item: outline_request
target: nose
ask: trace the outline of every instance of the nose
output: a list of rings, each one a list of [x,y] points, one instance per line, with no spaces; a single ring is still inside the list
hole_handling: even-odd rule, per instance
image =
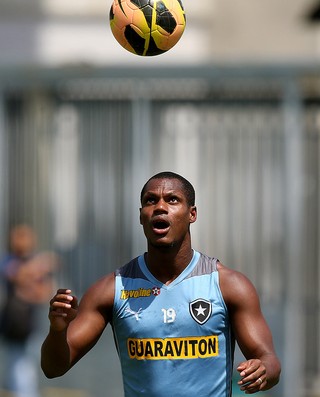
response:
[[[155,204],[154,211],[156,213],[167,213],[167,204],[165,200],[161,199]]]

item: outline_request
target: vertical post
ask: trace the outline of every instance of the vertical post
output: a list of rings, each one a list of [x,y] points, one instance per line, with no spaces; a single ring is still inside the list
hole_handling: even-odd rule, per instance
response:
[[[150,146],[152,129],[151,120],[151,111],[150,100],[144,90],[144,83],[137,81],[135,91],[136,95],[132,100],[132,127],[131,136],[132,144],[130,156],[131,160],[130,165],[131,168],[126,175],[130,175],[130,180],[126,184],[127,194],[125,197],[129,207],[125,206],[128,215],[126,218],[131,223],[126,225],[126,230],[130,231],[132,256],[139,255],[146,247],[146,241],[143,232],[139,223],[140,193],[142,186],[151,175],[149,174],[153,171],[150,166]],[[130,197],[132,198],[129,200],[126,198]]]
[[[284,397],[302,397],[304,390],[304,344],[303,297],[302,293],[304,284],[303,271],[303,254],[302,250],[303,240],[303,147],[302,124],[302,108],[298,88],[295,81],[288,80],[285,88],[284,107],[285,149],[286,210],[286,259],[285,270],[286,286],[284,308],[284,353],[282,377]]]
[[[1,230],[6,230],[7,223],[8,205],[8,163],[7,159],[8,147],[7,135],[5,123],[5,104],[4,99],[3,92],[0,88],[0,226]],[[4,252],[6,243],[5,239],[6,233],[0,233],[0,251]]]
[[[318,396],[320,388],[320,361],[319,346],[316,347],[317,351],[315,352],[317,353],[316,372],[312,380],[312,384],[310,385],[311,395],[314,396]],[[315,295],[314,308],[315,308],[314,312],[316,317],[317,327],[318,331],[320,328],[320,292],[319,287]],[[317,262],[313,264],[315,270],[316,269],[320,269],[320,244],[318,242]],[[318,207],[318,213],[317,222],[315,228],[319,234],[320,222],[320,211],[319,209],[320,201],[318,197],[319,202]],[[317,143],[318,151],[317,155],[320,160],[320,145],[319,141],[320,139],[318,127],[317,130]],[[320,274],[319,270],[318,270],[317,281],[317,285],[320,286]],[[317,175],[319,180],[320,172],[320,162],[318,168],[316,175]]]

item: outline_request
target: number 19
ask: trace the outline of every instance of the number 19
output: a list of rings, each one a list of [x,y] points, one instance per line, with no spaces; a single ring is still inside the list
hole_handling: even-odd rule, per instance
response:
[[[162,309],[163,315],[163,319],[164,323],[170,323],[174,322],[176,317],[176,313],[174,309],[172,308],[168,308],[170,309]]]

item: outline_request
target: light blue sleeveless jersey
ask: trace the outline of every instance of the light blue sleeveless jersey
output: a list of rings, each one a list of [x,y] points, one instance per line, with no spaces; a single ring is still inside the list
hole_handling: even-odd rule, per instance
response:
[[[229,322],[227,309],[221,294],[216,260],[194,251],[193,259],[185,270],[168,286],[160,282],[149,272],[143,256],[138,257],[116,271],[115,286],[115,297],[112,326],[121,363],[123,377],[125,397],[147,396],[152,397],[230,397],[234,346]]]

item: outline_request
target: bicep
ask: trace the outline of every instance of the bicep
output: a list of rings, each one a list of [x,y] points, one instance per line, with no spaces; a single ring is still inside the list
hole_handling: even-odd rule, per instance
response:
[[[76,362],[92,348],[96,344],[108,323],[111,319],[111,315],[113,304],[113,282],[111,278],[111,282],[101,281],[89,289],[81,300],[76,318],[70,323],[67,334],[70,351],[72,365]]]
[[[260,308],[260,305],[252,301],[248,301],[245,306],[240,304],[235,310],[231,311],[231,319],[233,331],[238,344],[241,350],[246,358],[260,358],[264,355],[273,352],[273,344],[270,330]]]
[[[68,343],[70,351],[70,356],[72,365],[76,362],[83,356],[95,345],[103,331],[106,325],[100,315],[96,313],[88,312],[89,313],[84,312],[78,317],[72,321],[68,329],[67,335]]]
[[[252,358],[261,358],[263,355],[275,352],[274,351],[271,332],[261,310],[259,298],[255,288],[249,280],[242,274],[235,272],[230,273],[226,272],[225,276],[231,278],[223,280],[223,287],[226,303],[228,308],[232,329],[236,340],[242,352],[247,359]]]

